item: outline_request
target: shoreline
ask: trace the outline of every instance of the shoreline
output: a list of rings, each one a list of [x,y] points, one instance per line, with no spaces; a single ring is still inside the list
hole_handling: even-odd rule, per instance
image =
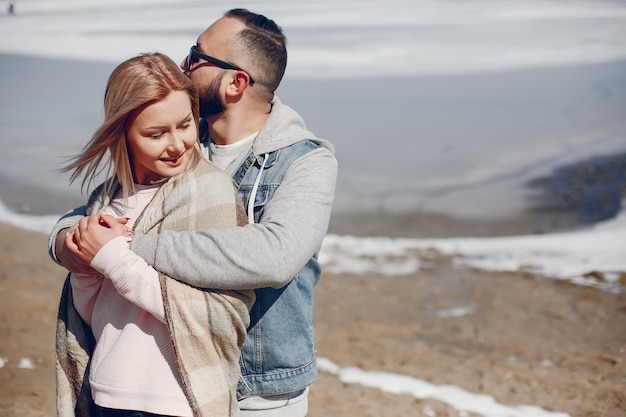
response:
[[[540,234],[563,231],[589,225],[581,221],[576,215],[566,212],[535,212],[528,210],[514,216],[489,219],[481,218],[457,217],[441,213],[417,211],[405,213],[366,212],[342,213],[333,213],[330,222],[328,233],[361,237],[369,237],[376,236],[398,238],[433,238],[510,236]]]
[[[581,221],[575,214],[567,212],[547,211],[542,212],[529,210],[507,217],[495,217],[491,219],[452,216],[444,213],[438,213],[415,210],[416,211],[395,213],[385,212],[333,212],[329,223],[328,234],[347,235],[359,237],[422,238],[483,237],[511,236],[541,234],[562,231],[587,226],[591,224]],[[5,200],[3,196],[2,202],[9,210],[20,215],[60,217],[69,210],[85,203],[81,198],[59,195],[44,200],[45,204],[37,203],[42,190],[34,186],[15,191]]]
[[[529,194],[512,209],[503,213],[486,202],[481,203],[486,207],[480,214],[455,210],[455,214],[430,209],[376,210],[358,206],[352,212],[337,206],[333,210],[328,232],[342,235],[431,238],[460,237],[490,237],[549,233],[587,226],[599,221],[614,217],[621,209],[626,197],[626,152],[602,157],[591,156],[585,160],[559,167],[552,174],[536,177],[527,184],[527,189],[534,188],[535,194]],[[15,179],[0,175],[0,199],[8,209],[18,214],[35,215],[61,215],[71,209],[82,205],[88,199],[75,188],[47,188],[41,185],[26,184]],[[464,192],[474,200],[484,198],[484,192],[475,194],[469,189]],[[496,195],[489,198],[507,198]]]
[[[586,226],[592,223],[582,221],[574,212],[566,210],[552,210],[526,209],[511,214],[507,217],[479,218],[454,216],[449,214],[417,210],[402,212],[374,211],[356,211],[350,212],[334,210],[331,216],[328,234],[351,235],[359,237],[372,236],[407,238],[487,237],[522,235],[548,233]],[[39,186],[15,184],[5,178],[0,177],[2,188],[0,200],[12,212],[23,215],[44,216],[60,216],[69,210],[84,204],[87,198],[74,192],[61,193]]]

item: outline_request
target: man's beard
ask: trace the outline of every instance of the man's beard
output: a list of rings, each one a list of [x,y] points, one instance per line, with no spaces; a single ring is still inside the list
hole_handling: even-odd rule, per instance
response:
[[[225,72],[221,72],[219,76],[213,79],[205,88],[201,88],[199,94],[199,106],[200,116],[204,118],[221,114],[225,111],[225,106],[220,96],[219,89]]]

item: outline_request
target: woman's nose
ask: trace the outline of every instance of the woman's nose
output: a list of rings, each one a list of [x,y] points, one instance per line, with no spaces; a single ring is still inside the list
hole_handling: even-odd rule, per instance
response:
[[[177,134],[173,134],[168,149],[171,153],[178,154],[182,153],[184,150],[185,146],[183,141]]]

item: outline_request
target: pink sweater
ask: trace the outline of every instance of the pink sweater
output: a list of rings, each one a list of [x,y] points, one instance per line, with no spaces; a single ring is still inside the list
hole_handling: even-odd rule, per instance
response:
[[[94,402],[101,407],[135,410],[168,415],[191,417],[192,412],[184,393],[177,368],[169,331],[165,323],[163,302],[158,273],[141,258],[131,252],[124,238],[119,237],[106,244],[97,254],[90,265],[102,275],[71,275],[74,305],[81,316],[91,326],[97,343],[92,359],[89,378]],[[137,193],[129,197],[128,207],[125,211],[118,195],[105,212],[118,217],[130,217],[129,227],[150,201],[159,186],[139,186]]]

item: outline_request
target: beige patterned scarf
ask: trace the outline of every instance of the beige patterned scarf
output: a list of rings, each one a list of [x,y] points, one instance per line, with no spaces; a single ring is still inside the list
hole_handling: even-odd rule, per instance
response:
[[[236,391],[240,373],[239,361],[240,349],[244,342],[249,321],[249,309],[254,301],[254,291],[221,291],[195,288],[160,273],[160,278],[167,323],[171,336],[185,392],[195,417],[218,417],[238,415]],[[135,232],[147,234],[168,230],[178,231],[243,226],[246,222],[245,213],[230,178],[203,159],[194,170],[164,183],[136,222]],[[94,415],[88,379],[89,359],[95,345],[91,330],[82,320],[74,308],[68,276],[62,293],[58,315],[56,352],[57,368],[57,412],[59,417],[86,417]],[[111,196],[100,196],[90,199],[89,212],[95,213],[109,204]]]

